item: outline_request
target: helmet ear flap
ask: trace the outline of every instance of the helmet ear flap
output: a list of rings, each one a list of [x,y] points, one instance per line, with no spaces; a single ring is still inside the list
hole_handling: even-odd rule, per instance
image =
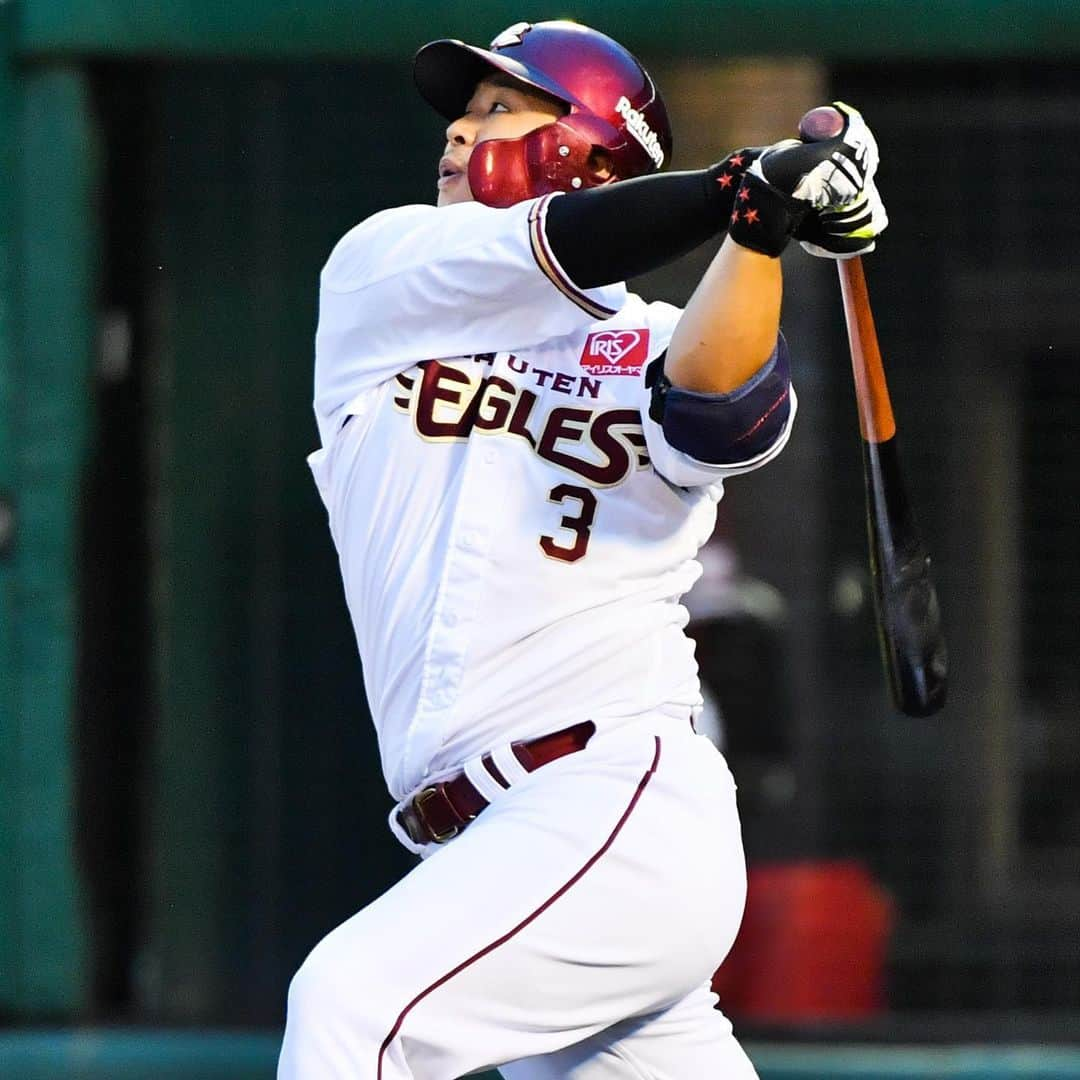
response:
[[[477,145],[471,155],[468,168],[468,179],[474,199],[489,206],[503,208],[553,192],[569,192],[604,185],[618,178],[603,136],[617,134],[614,128],[599,118],[579,114],[565,117],[538,128],[517,139],[487,140]]]
[[[603,161],[607,168],[607,181],[625,178],[632,173],[625,167],[624,154],[626,147],[626,140],[622,132],[612,124],[597,115],[584,112],[574,112],[558,121],[564,132],[573,134],[569,137],[588,142],[591,151],[599,151],[600,155],[595,155],[594,170],[598,162]]]

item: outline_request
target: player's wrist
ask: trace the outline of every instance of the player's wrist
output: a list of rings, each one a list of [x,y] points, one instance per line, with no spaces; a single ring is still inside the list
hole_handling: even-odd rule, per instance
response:
[[[745,175],[735,196],[729,223],[729,237],[742,247],[776,258],[781,254],[810,208],[810,203],[794,197],[769,183],[752,169]]]
[[[744,177],[754,161],[759,157],[765,148],[761,147],[745,147],[731,152],[723,159],[704,171],[703,177],[707,202],[715,209],[717,229],[726,229],[730,221],[737,193]]]

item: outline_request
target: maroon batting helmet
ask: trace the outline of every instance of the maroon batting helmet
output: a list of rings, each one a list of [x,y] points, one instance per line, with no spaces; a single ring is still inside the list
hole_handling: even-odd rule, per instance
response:
[[[479,81],[498,71],[556,98],[568,107],[567,115],[518,139],[485,141],[476,147],[469,162],[469,180],[474,199],[492,206],[505,206],[554,191],[569,191],[645,174],[661,168],[670,158],[672,138],[665,106],[650,76],[632,54],[608,36],[575,22],[561,20],[536,23],[519,22],[498,35],[487,49],[446,38],[422,46],[414,60],[414,78],[421,95],[449,121],[462,117]],[[595,147],[606,151],[612,177],[596,172]]]

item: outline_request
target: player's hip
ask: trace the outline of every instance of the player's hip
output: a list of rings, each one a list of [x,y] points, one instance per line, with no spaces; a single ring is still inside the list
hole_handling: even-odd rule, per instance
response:
[[[686,707],[670,705],[635,715],[582,721],[536,738],[503,743],[470,758],[462,766],[431,779],[407,794],[391,813],[391,828],[406,845],[427,856],[482,820],[489,825],[502,814],[522,815],[526,825],[533,812],[539,825],[552,820],[546,808],[558,799],[578,808],[591,807],[602,817],[619,804],[627,785],[639,785],[636,801],[649,789],[649,815],[668,833],[676,830],[687,847],[716,848],[716,835],[739,837],[734,781],[723,758],[708,740],[694,733]]]
[[[641,953],[641,969],[656,968],[643,979],[666,979],[680,992],[711,975],[734,941],[745,899],[745,867],[733,782],[723,758],[707,740],[693,733],[687,721],[645,716],[612,731],[598,731],[584,749],[563,755],[510,784],[455,838],[426,848],[425,853],[439,852],[436,862],[471,864],[471,873],[482,875],[489,861],[504,890],[510,872],[534,884],[522,897],[561,896],[564,888],[573,890],[577,898],[568,910],[591,913],[588,946],[615,963],[617,957]],[[626,940],[633,927],[642,938],[638,947]]]

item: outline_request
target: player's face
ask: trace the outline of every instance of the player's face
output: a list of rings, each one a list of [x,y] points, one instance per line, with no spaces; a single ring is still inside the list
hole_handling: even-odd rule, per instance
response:
[[[451,123],[446,132],[447,146],[438,168],[438,207],[473,200],[467,177],[468,162],[475,145],[490,139],[515,139],[551,122],[567,112],[564,106],[547,96],[498,75],[481,80],[468,104],[464,115]]]

